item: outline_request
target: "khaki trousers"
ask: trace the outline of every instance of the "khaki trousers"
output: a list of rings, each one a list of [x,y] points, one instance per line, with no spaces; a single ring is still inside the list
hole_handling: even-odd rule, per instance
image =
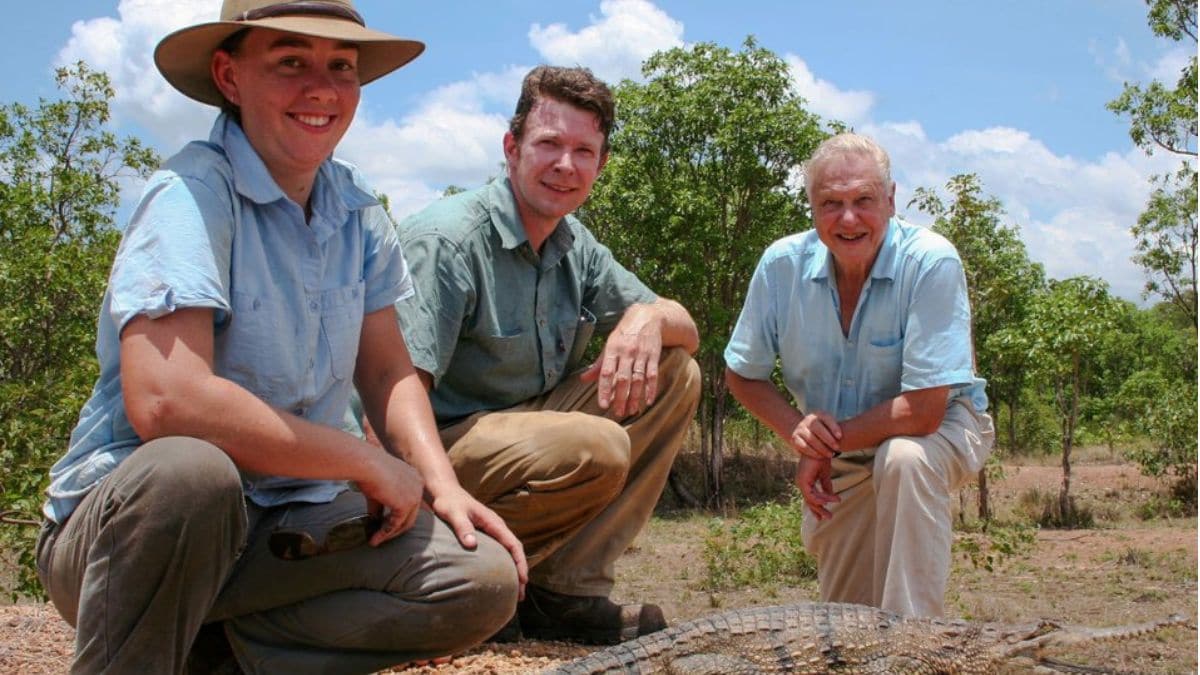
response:
[[[267,549],[270,530],[290,511],[303,522],[333,524],[366,512],[362,494],[348,491],[329,504],[294,504],[262,509],[243,498],[240,475],[232,461],[216,446],[188,437],[157,439],[140,447],[89,493],[65,524],[45,524],[37,546],[38,570],[45,589],[61,615],[77,629],[74,673],[127,673],[139,675],[181,673],[201,624],[220,621],[243,671],[250,673],[365,673],[400,663],[458,652],[486,639],[508,620],[516,606],[516,572],[510,556],[500,545],[481,533],[476,551],[463,550],[450,528],[424,509],[411,530],[377,548],[364,546],[301,560],[280,560]]]
[[[849,602],[879,607],[907,616],[937,617],[943,614],[945,588],[949,577],[952,537],[951,497],[957,489],[972,479],[984,464],[994,441],[993,421],[987,414],[975,412],[968,399],[953,400],[938,431],[926,437],[894,437],[873,449],[844,453],[832,462],[834,489],[842,500],[828,508],[834,516],[822,522],[807,516],[802,523],[802,537],[807,550],[817,558],[821,600],[828,602]]]
[[[477,498],[498,513],[522,542],[531,567],[530,584],[569,595],[609,596],[614,583],[614,564],[649,520],[697,407],[700,390],[700,371],[694,360],[680,347],[664,350],[659,371],[659,393],[652,407],[636,415],[616,422],[598,407],[596,383],[582,383],[577,373],[546,394],[502,411],[480,412],[442,430],[441,435],[461,485]]]

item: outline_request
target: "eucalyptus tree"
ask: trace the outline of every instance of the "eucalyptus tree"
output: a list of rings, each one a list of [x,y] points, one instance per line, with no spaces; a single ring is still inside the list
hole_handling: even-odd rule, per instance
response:
[[[720,494],[723,459],[723,430],[728,396],[723,376],[723,349],[735,323],[757,258],[773,239],[811,227],[803,194],[798,188],[799,165],[825,136],[815,115],[807,111],[793,84],[786,62],[748,37],[738,52],[708,42],[659,52],[643,64],[644,82],[624,81],[615,89],[619,119],[611,140],[611,156],[581,216],[593,231],[652,288],[683,303],[693,314],[703,338],[698,356],[705,384],[700,410],[701,451],[705,460],[707,498],[712,502]]]
[[[1118,303],[1110,296],[1106,282],[1086,275],[1062,280],[1052,280],[1045,291],[1036,295],[1031,304],[1027,328],[1030,332],[1031,346],[1028,360],[1036,377],[1047,385],[1055,405],[1061,430],[1062,481],[1059,496],[1059,517],[1064,524],[1071,522],[1073,509],[1069,494],[1071,478],[1071,454],[1076,438],[1082,403],[1089,394],[1103,360],[1102,354],[1107,335],[1116,328],[1120,310]]]

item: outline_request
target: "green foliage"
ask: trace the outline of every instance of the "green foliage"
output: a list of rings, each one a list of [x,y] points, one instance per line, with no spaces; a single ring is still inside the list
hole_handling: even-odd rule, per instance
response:
[[[1021,396],[1029,377],[1028,356],[1032,346],[1029,332],[1024,325],[1033,297],[1045,287],[1043,267],[1030,260],[1017,226],[1002,225],[1003,207],[996,198],[985,195],[978,177],[973,174],[960,174],[950,179],[944,188],[951,199],[948,204],[931,189],[919,187],[908,204],[935,217],[933,229],[954,243],[963,263],[971,303],[973,336],[979,373],[988,383],[988,391],[994,410],[1004,409],[1010,415],[1006,421],[997,416],[996,421],[1005,432],[1010,453],[1018,450],[1016,428],[1020,423],[1017,417]]]
[[[1196,255],[1198,239],[1197,212],[1197,172],[1190,162],[1183,162],[1176,173],[1156,178],[1158,185],[1150,197],[1146,210],[1139,216],[1137,224],[1131,230],[1136,242],[1136,253],[1132,259],[1144,269],[1148,277],[1144,289],[1144,297],[1157,296],[1175,304],[1195,325],[1197,321]]]
[[[1158,370],[1142,370],[1130,377],[1122,386],[1116,398],[1120,403],[1121,421],[1124,426],[1145,435],[1149,442],[1135,446],[1128,455],[1141,466],[1143,472],[1152,476],[1172,476],[1178,481],[1192,485],[1196,485],[1197,459],[1197,389],[1195,380],[1170,379]]]
[[[158,162],[156,156],[135,139],[120,140],[105,130],[113,91],[105,74],[90,70],[83,62],[57,71],[56,80],[66,97],[55,101],[42,100],[34,109],[15,103],[0,107],[0,326],[0,462],[6,468],[0,481],[0,511],[11,520],[37,521],[50,464],[65,450],[68,435],[98,373],[93,350],[96,314],[119,237],[112,224],[121,177],[146,176]],[[40,594],[33,571],[33,528],[5,526],[0,527],[0,544],[22,564],[13,594]]]
[[[803,196],[794,183],[797,168],[824,136],[816,117],[804,109],[804,102],[794,92],[786,62],[749,39],[737,53],[708,42],[651,55],[642,68],[646,83],[624,81],[615,90],[620,119],[611,139],[611,157],[580,217],[620,259],[661,295],[678,300],[689,309],[698,325],[702,342],[698,357],[706,387],[701,404],[701,435],[707,465],[714,469],[707,479],[710,500],[718,494],[725,399],[722,350],[735,322],[757,259],[772,240],[809,227]]]
[[[1197,514],[1196,492],[1197,486],[1193,481],[1190,485],[1184,484],[1177,484],[1177,489],[1173,489],[1169,495],[1154,494],[1148,500],[1137,507],[1136,514],[1139,519],[1146,521],[1161,519],[1184,518],[1195,518]]]
[[[954,541],[953,550],[971,563],[974,568],[992,572],[1013,558],[1025,557],[1035,548],[1037,528],[1029,522],[1000,523],[993,521],[983,526],[960,531]]]
[[[1156,80],[1144,86],[1126,83],[1122,94],[1107,105],[1108,109],[1130,120],[1130,138],[1149,155],[1161,149],[1184,158],[1176,173],[1156,178],[1159,184],[1151,196],[1146,210],[1132,229],[1138,252],[1133,259],[1146,271],[1148,278],[1145,288],[1146,296],[1158,296],[1177,304],[1190,317],[1193,327],[1197,321],[1196,249],[1197,239],[1197,187],[1195,166],[1197,129],[1197,56],[1193,53],[1173,87]],[[1178,42],[1190,42],[1194,51],[1197,38],[1197,5],[1187,0],[1147,0],[1149,25],[1156,35]]]
[[[703,553],[706,571],[703,588],[712,591],[752,587],[771,591],[780,584],[804,582],[816,578],[816,561],[804,548],[801,539],[801,526],[804,502],[794,490],[790,502],[785,504],[774,503],[755,506],[748,509],[732,522],[714,518],[705,537]]]
[[[1176,154],[1196,156],[1195,144],[1197,135],[1197,59],[1194,54],[1182,70],[1174,87],[1155,80],[1144,86],[1126,83],[1122,95],[1107,104],[1108,110],[1130,119],[1130,138],[1148,153],[1157,147]],[[1175,41],[1196,43],[1196,4],[1184,0],[1151,0],[1150,22],[1155,34]]]
[[[1056,409],[1050,399],[1031,385],[1021,391],[1017,402],[1020,412],[1016,417],[1016,425],[1000,425],[997,430],[997,444],[1012,448],[1013,455],[1042,456],[1061,450],[1061,431]],[[1008,409],[1008,404],[1002,404],[997,411],[997,418],[1012,419],[1012,414]]]
[[[1029,328],[1032,337],[1030,353],[1033,369],[1051,385],[1055,401],[1063,418],[1064,447],[1072,446],[1074,429],[1082,399],[1097,372],[1104,339],[1115,327],[1120,311],[1119,305],[1109,296],[1106,282],[1091,277],[1081,276],[1063,280],[1051,280],[1047,292],[1036,295],[1031,306]]]

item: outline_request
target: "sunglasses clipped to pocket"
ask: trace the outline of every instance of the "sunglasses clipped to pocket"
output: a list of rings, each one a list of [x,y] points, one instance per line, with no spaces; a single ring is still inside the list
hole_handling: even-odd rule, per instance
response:
[[[269,535],[268,546],[273,555],[284,560],[302,560],[321,555],[343,551],[365,545],[382,524],[382,516],[367,514],[361,494],[349,491],[330,504],[296,504],[289,506],[287,511]],[[337,512],[349,501],[356,498],[361,506],[342,514],[340,518]]]

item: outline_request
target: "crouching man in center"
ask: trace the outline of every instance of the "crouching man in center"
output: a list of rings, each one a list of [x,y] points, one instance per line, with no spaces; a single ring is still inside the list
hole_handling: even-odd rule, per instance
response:
[[[698,403],[700,372],[691,355],[698,347],[697,327],[681,304],[658,296],[611,255],[571,213],[585,201],[608,156],[608,137],[614,122],[614,102],[609,88],[584,68],[539,67],[527,74],[517,108],[503,141],[507,173],[482,188],[443,199],[399,224],[401,239],[419,294],[397,307],[418,374],[429,389],[442,440],[460,482],[472,495],[499,514],[523,544],[530,567],[529,587],[516,616],[497,639],[525,637],[612,644],[666,627],[661,608],[651,604],[617,604],[608,599],[614,585],[614,563],[649,520]],[[576,368],[593,333],[606,336],[599,358],[587,367]]]

